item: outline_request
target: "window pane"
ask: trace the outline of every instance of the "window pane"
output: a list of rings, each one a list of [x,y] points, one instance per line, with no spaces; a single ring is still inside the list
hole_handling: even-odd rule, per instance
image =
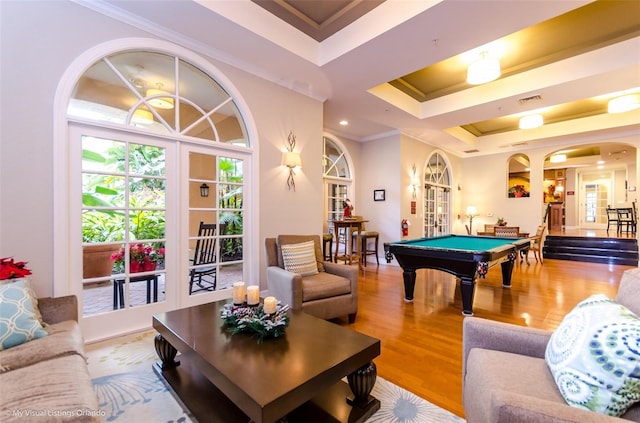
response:
[[[91,137],[82,137],[82,169],[85,171],[108,172],[123,172],[123,168],[121,160],[124,156],[125,147],[124,143],[111,140]]]
[[[165,237],[165,212],[157,210],[132,210],[129,214],[129,228],[131,240],[138,240],[136,241],[161,239]]]

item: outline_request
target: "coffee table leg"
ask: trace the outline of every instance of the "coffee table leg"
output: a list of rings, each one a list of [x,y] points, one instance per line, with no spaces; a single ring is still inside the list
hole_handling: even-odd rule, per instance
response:
[[[375,400],[370,394],[375,384],[377,377],[377,369],[375,363],[369,362],[352,373],[347,376],[348,384],[354,395],[354,399],[347,399],[348,403],[353,406],[357,406],[360,408],[366,408],[371,402]]]
[[[161,368],[165,369],[178,366],[180,362],[175,360],[176,354],[177,356],[177,351],[161,334],[157,334],[154,340],[155,349],[158,356],[162,362]]]

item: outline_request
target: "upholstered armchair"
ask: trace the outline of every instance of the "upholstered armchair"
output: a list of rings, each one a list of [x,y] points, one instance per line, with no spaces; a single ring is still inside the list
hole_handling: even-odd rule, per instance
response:
[[[267,281],[269,294],[296,310],[300,309],[318,318],[327,319],[348,316],[349,323],[355,322],[357,311],[357,292],[358,268],[324,261],[321,245],[321,239],[319,235],[280,235],[275,238],[266,238],[265,243],[267,258]],[[313,241],[313,253],[317,268],[317,272],[305,270],[298,273],[286,270],[285,259],[283,255],[283,246],[286,253],[291,246],[301,245]]]
[[[463,403],[467,423],[488,422],[573,422],[580,423],[589,422],[640,421],[640,403],[633,404],[619,419],[568,405],[559,391],[545,358],[545,352],[552,333],[547,331],[467,316],[463,323]],[[635,313],[640,315],[640,268],[627,270],[623,275],[615,301]]]

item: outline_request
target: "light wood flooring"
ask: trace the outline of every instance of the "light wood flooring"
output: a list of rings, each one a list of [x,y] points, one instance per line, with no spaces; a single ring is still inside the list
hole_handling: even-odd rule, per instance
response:
[[[464,418],[461,398],[461,368],[462,316],[460,291],[453,276],[436,270],[418,270],[414,303],[405,303],[401,268],[394,263],[376,265],[374,257],[370,257],[366,270],[360,272],[359,285],[359,309],[356,322],[350,326],[345,319],[338,323],[381,340],[381,354],[375,361],[380,376]],[[486,278],[477,281],[473,314],[478,317],[549,330],[555,329],[563,318],[578,302],[594,293],[603,293],[614,298],[622,272],[633,267],[545,259],[544,264],[536,263],[531,251],[529,255],[530,266],[525,263],[515,266],[511,289],[501,287],[500,265],[490,269]],[[607,236],[599,234],[591,236]]]

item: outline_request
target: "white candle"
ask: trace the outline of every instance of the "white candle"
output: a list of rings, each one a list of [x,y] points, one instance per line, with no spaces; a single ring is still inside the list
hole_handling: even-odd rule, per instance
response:
[[[271,296],[264,298],[264,312],[267,314],[272,314],[276,312],[276,298],[272,296]]]
[[[235,282],[233,285],[233,303],[236,304],[243,304],[245,301],[245,283],[243,282]]]
[[[250,305],[255,305],[259,304],[259,299],[260,295],[259,286],[253,285],[247,287],[247,304]]]

